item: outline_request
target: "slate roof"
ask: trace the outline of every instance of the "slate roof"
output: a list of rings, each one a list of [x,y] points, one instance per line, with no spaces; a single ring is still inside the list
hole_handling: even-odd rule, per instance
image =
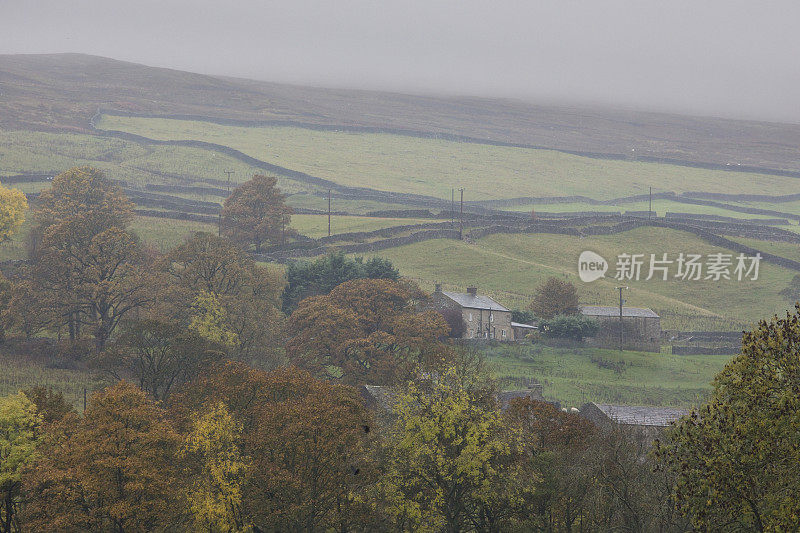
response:
[[[596,404],[595,402],[594,406],[604,413],[608,418],[617,423],[622,424],[646,426],[666,427],[681,417],[690,414],[691,410],[669,407],[633,406],[602,404]]]
[[[377,407],[385,411],[392,411],[395,401],[395,393],[390,387],[373,385],[362,385],[361,389],[361,394],[368,406]]]
[[[542,394],[542,386],[540,385],[529,389],[506,391],[497,392],[497,399],[501,405],[501,409],[504,410],[508,407],[510,401],[516,398],[530,398],[533,400],[544,401]]]
[[[619,306],[581,306],[581,314],[589,316],[600,316],[619,317]],[[627,307],[623,307],[623,317],[659,318],[659,316],[649,308]]]
[[[538,326],[534,325],[515,322],[511,321],[511,326],[516,328],[531,329],[538,329]]]
[[[448,291],[442,291],[443,294],[464,308],[480,309],[509,312],[509,310],[488,296],[480,295],[474,295],[467,293],[460,293]]]

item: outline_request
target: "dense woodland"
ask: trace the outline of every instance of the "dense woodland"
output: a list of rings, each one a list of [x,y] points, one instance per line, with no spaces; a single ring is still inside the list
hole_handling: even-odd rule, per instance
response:
[[[56,357],[86,365],[106,377],[111,385],[93,394],[84,413],[77,412],[55,391],[37,387],[0,399],[0,532],[33,531],[666,531],[797,531],[800,513],[800,312],[766,322],[744,337],[742,351],[717,378],[709,402],[654,441],[618,427],[600,427],[548,403],[520,397],[504,407],[496,398],[497,387],[479,352],[448,340],[454,325],[436,311],[419,311],[425,294],[383,259],[355,260],[340,255],[288,265],[287,272],[255,263],[250,252],[283,242],[291,232],[291,213],[273,179],[259,175],[233,192],[224,205],[218,234],[199,233],[164,255],[148,248],[129,229],[133,205],[100,171],[76,167],[57,176],[30,207],[21,193],[0,187],[0,239],[7,239],[27,216],[33,221],[27,262],[11,265],[0,281],[0,327],[7,346],[24,358],[32,347],[48,346]],[[557,317],[573,310],[574,288],[554,285],[533,308],[538,317]],[[364,384],[387,386],[386,406],[370,404],[358,387]],[[563,294],[549,303],[545,295]]]

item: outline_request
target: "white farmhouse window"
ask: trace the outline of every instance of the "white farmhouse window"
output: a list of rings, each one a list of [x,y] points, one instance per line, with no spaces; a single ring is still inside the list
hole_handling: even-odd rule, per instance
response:
[[[470,311],[469,316],[469,320],[470,322],[473,321],[473,315]]]

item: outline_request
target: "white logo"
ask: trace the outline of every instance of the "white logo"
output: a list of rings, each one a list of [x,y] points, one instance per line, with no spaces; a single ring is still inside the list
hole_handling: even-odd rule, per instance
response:
[[[578,264],[579,277],[584,282],[591,282],[603,277],[608,268],[608,263],[603,257],[591,251],[585,251],[580,254]]]

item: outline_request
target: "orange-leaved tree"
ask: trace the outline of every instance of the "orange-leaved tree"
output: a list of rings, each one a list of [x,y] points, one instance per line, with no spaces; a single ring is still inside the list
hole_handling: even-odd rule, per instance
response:
[[[225,201],[221,214],[221,226],[223,234],[238,244],[247,247],[254,246],[256,253],[260,253],[264,245],[279,244],[290,234],[295,233],[289,227],[292,210],[285,202],[286,197],[277,187],[277,177],[262,175],[255,175],[252,179],[236,188]]]
[[[162,410],[134,385],[122,382],[94,394],[83,418],[70,414],[49,428],[42,439],[37,459],[24,483],[27,502],[24,513],[26,527],[32,531],[142,531],[167,530],[178,525],[182,517],[184,506],[181,500],[181,484],[174,458],[180,445],[180,436],[174,431]]]
[[[237,476],[241,489],[241,523],[267,531],[364,530],[370,518],[365,499],[366,492],[375,481],[372,421],[355,389],[314,378],[307,372],[294,368],[285,368],[268,372],[253,369],[241,363],[227,362],[207,372],[174,396],[171,405],[178,426],[196,430],[196,418],[190,412],[224,404],[242,432],[238,456],[247,459],[246,475]],[[227,516],[237,516],[231,511]]]
[[[342,283],[325,296],[316,296],[303,300],[290,318],[289,331],[291,338],[287,345],[287,352],[294,363],[320,375],[339,376],[347,383],[371,382],[376,383],[392,383],[409,377],[418,370],[429,371],[440,369],[449,357],[449,349],[439,341],[447,335],[449,328],[441,314],[432,311],[417,314],[413,307],[409,288],[400,283],[385,279],[358,279]]]

